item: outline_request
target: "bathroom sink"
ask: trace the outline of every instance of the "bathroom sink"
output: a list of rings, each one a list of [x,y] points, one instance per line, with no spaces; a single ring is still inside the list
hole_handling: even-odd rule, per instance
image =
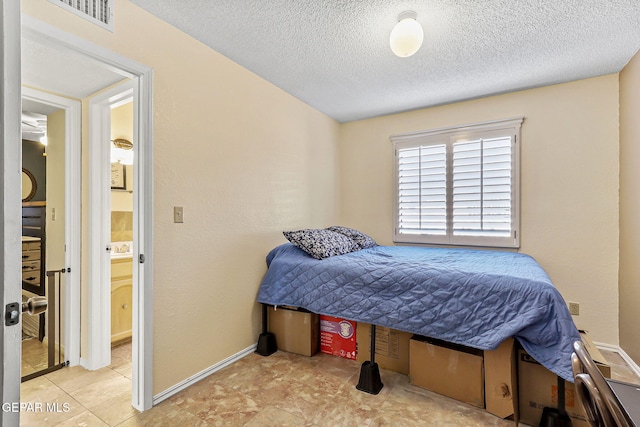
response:
[[[131,241],[127,241],[123,242],[111,242],[111,250],[110,254],[112,259],[127,258],[131,258],[133,254],[133,245]]]

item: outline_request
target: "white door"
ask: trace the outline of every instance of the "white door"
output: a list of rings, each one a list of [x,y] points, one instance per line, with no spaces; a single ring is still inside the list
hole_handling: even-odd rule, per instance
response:
[[[4,314],[2,348],[2,409],[0,420],[1,426],[17,426],[19,422],[21,335],[20,309],[12,308],[7,314],[7,305],[14,303],[20,308],[21,296],[20,254],[21,250],[21,142],[20,124],[21,106],[21,86],[20,65],[21,61],[20,32],[20,2],[13,0],[0,0],[2,50],[0,61],[0,98],[0,144],[2,144],[0,182],[0,214],[2,221],[0,232],[3,244],[0,265],[0,273],[2,277],[0,284],[3,296],[3,310]],[[6,321],[13,311],[15,323]]]

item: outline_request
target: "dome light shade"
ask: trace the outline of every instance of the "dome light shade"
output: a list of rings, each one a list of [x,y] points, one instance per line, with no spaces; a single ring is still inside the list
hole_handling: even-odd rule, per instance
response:
[[[416,21],[417,13],[410,11],[401,13],[398,17],[398,22],[394,27],[390,36],[390,46],[393,53],[399,57],[409,57],[416,53],[420,48],[422,44],[424,36],[423,27]]]

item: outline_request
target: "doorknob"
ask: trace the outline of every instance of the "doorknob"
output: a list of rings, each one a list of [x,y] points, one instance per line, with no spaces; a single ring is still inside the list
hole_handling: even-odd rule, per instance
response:
[[[22,313],[26,312],[30,315],[36,315],[42,313],[47,310],[48,303],[45,297],[41,296],[31,297],[27,301],[22,303]]]

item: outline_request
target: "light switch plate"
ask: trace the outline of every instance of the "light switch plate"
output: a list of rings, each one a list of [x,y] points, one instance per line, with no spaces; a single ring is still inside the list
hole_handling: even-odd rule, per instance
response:
[[[179,206],[174,206],[174,223],[182,223],[184,222],[183,211],[183,207]]]

